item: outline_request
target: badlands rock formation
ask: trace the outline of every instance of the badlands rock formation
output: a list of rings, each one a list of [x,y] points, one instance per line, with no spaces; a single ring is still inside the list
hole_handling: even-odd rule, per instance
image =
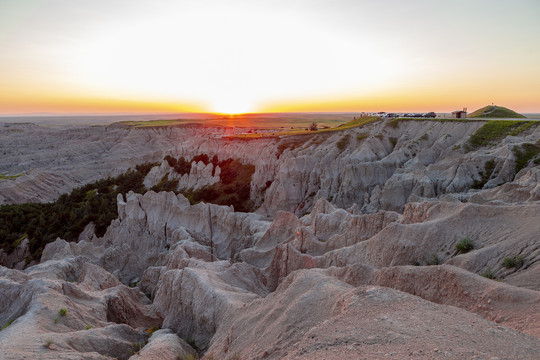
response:
[[[208,359],[537,359],[540,352],[540,222],[540,168],[532,161],[516,175],[513,146],[538,142],[540,132],[536,126],[519,137],[509,137],[492,146],[466,153],[461,146],[482,123],[415,122],[405,121],[394,127],[381,121],[360,129],[317,135],[301,141],[266,139],[239,142],[193,129],[167,129],[183,140],[159,155],[190,158],[201,153],[236,158],[256,166],[251,185],[252,197],[260,207],[254,213],[235,212],[232,207],[201,203],[192,206],[184,196],[168,192],[118,195],[118,215],[102,238],[92,234],[91,224],[75,244],[59,239],[45,247],[40,264],[22,270],[0,267],[0,347],[3,358],[84,359],[182,359],[193,353]],[[194,163],[184,185],[213,175],[202,165]],[[147,175],[148,185],[172,171],[165,161]],[[468,236],[474,245],[469,252],[459,252],[455,244]],[[493,160],[494,169],[489,178],[481,180],[487,160]],[[502,266],[507,258],[521,259],[518,265]],[[201,132],[198,137],[183,135],[191,131]]]

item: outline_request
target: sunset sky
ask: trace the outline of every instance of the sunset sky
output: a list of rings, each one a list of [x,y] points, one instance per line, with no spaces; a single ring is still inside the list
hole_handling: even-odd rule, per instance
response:
[[[59,0],[0,0],[0,114],[48,112],[58,113],[258,112],[313,111],[450,111],[465,107],[472,110],[493,102],[521,112],[540,112],[540,0],[377,0],[290,0],[248,1],[200,0],[186,1],[99,0],[87,1]]]

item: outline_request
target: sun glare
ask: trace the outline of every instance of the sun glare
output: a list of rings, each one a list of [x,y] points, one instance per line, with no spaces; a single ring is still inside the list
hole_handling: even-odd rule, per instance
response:
[[[248,102],[241,99],[221,99],[212,103],[212,112],[220,114],[226,114],[228,115],[249,113],[254,111],[253,105]]]

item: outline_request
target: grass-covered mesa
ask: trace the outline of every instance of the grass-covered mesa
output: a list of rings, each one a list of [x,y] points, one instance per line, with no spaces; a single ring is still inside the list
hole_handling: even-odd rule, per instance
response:
[[[488,105],[471,113],[466,117],[471,118],[526,118],[525,116],[505,107],[492,105]]]
[[[232,139],[252,139],[272,137],[297,136],[329,133],[355,128],[361,127],[377,121],[383,121],[379,116],[362,116],[343,124],[341,124],[335,127],[326,127],[321,129],[313,130],[309,127],[304,129],[294,129],[290,130],[266,132],[248,133],[229,136]]]

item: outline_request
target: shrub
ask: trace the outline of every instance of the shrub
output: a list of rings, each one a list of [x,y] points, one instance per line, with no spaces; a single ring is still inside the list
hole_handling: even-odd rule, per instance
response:
[[[515,173],[517,174],[519,171],[527,166],[530,160],[536,157],[540,154],[540,144],[525,143],[520,146],[516,146],[513,148],[513,152],[515,159]],[[535,158],[535,165],[537,160],[539,160]]]
[[[159,330],[159,327],[155,326],[152,326],[154,327],[144,330],[150,335],[148,336],[152,336],[155,331]]]
[[[87,324],[85,328],[85,330],[89,330],[93,327],[91,325]]]
[[[310,124],[309,130],[312,131],[317,131],[318,127],[316,122],[314,122]]]
[[[492,280],[496,278],[494,273],[491,269],[487,269],[486,271],[480,274],[481,276]]]
[[[179,180],[177,179],[169,180],[168,177],[169,174],[167,172],[162,178],[159,183],[152,187],[150,190],[157,192],[166,191],[171,191],[177,193],[178,193],[177,188],[178,188]]]
[[[437,254],[432,254],[432,256],[428,259],[426,261],[427,265],[430,266],[439,265],[439,259]]]
[[[133,342],[132,344],[131,342],[132,351],[133,349],[133,354],[138,354],[142,349],[145,345],[144,343],[140,342]]]
[[[508,269],[513,268],[520,268],[524,263],[524,257],[521,255],[514,255],[516,256],[508,257],[504,258],[503,263],[502,261],[502,266]]]
[[[51,339],[46,339],[43,344],[44,347],[48,349],[51,349],[53,344],[53,340]]]
[[[196,155],[194,158],[193,156],[192,163],[193,161],[197,163],[201,161],[206,165],[208,165],[210,163],[209,158],[207,154],[199,154],[201,155]]]
[[[67,309],[65,308],[61,308],[58,313],[61,316],[66,316],[67,312]]]
[[[369,135],[369,133],[362,132],[357,135],[357,140],[361,141],[362,140],[366,139]]]
[[[474,244],[472,240],[468,237],[466,237],[462,239],[458,241],[459,242],[455,245],[458,252],[459,253],[466,253],[474,249]]]
[[[484,171],[480,171],[479,174],[482,178],[479,180],[474,180],[472,187],[474,189],[482,189],[492,176],[496,166],[495,160],[493,159],[489,159],[491,160],[486,161],[484,165]]]
[[[182,359],[183,360],[197,360],[199,359],[198,355],[194,354],[189,354],[185,355]]]
[[[343,152],[346,148],[348,145],[350,140],[350,136],[348,134],[344,136],[336,143],[336,146],[340,152]]]

